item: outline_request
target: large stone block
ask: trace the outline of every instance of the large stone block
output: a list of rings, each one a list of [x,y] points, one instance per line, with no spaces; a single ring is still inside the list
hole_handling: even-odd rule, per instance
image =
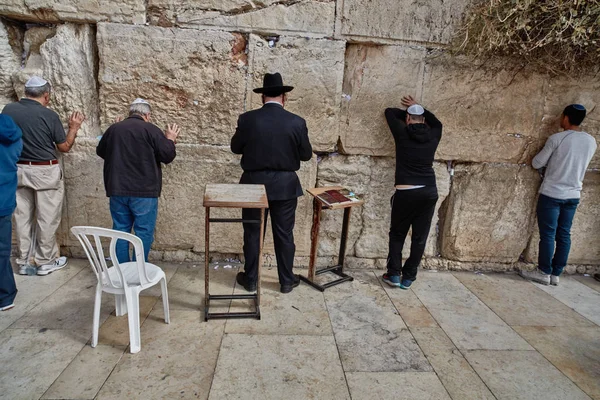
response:
[[[527,166],[495,164],[456,165],[454,178],[448,201],[446,214],[443,223],[443,230],[441,242],[441,253],[444,258],[460,261],[503,262],[516,262],[525,249],[530,235],[533,229],[534,213],[534,204],[539,186],[539,177],[536,171]]]
[[[568,261],[569,265],[575,265],[579,264],[590,265],[596,265],[600,264],[600,226],[600,173],[596,171],[588,171],[585,176],[580,202],[576,212],[571,230],[571,248]],[[537,263],[538,259],[539,231],[536,223],[526,254],[526,261],[530,262]]]
[[[446,43],[452,39],[454,29],[461,20],[464,11],[470,0],[453,0],[449,1],[439,0],[424,2],[417,2],[409,0],[381,0],[376,2],[360,0],[339,0],[338,11],[340,18],[340,33],[344,35],[355,36],[366,41],[372,38],[395,39],[410,41]]]
[[[126,0],[122,1],[116,0],[0,0],[0,14],[17,19],[42,22],[60,22],[64,21],[87,22],[109,21],[138,24],[142,24],[146,22],[145,0]]]
[[[423,105],[435,113],[444,125],[443,137],[436,155],[436,159],[461,161],[522,163],[530,159],[539,135],[540,122],[542,118],[545,78],[539,75],[500,66],[474,66],[472,61],[442,58],[432,58],[426,65],[422,101]]]
[[[62,163],[65,186],[64,210],[60,228],[61,238],[60,243],[64,246],[68,246],[77,254],[81,253],[80,245],[76,238],[68,231],[74,226],[92,226],[108,228],[113,227],[109,209],[109,200],[106,196],[103,178],[103,160],[96,155],[96,147],[99,140],[83,138],[76,143],[71,152],[62,154]]]
[[[384,110],[389,107],[399,107],[401,96],[408,94],[420,96],[425,52],[424,48],[404,46],[372,46],[351,44],[347,47],[343,91],[341,133],[343,152],[349,154],[362,154],[382,156],[394,156],[394,140],[385,121]]]
[[[177,123],[182,127],[179,143],[218,145],[228,145],[235,130],[238,115],[243,111],[246,88],[246,39],[240,34],[216,31],[201,31],[186,29],[173,29],[100,23],[98,27],[98,44],[100,59],[99,75],[102,121],[104,127],[111,123],[116,116],[125,114],[131,101],[138,97],[146,98],[152,105],[153,119],[158,126],[165,127],[167,123]]]
[[[31,76],[36,75],[42,76],[52,84],[52,95],[49,107],[58,113],[66,128],[69,117],[73,111],[80,111],[84,113],[86,118],[78,135],[82,137],[95,138],[100,132],[98,89],[95,75],[97,62],[95,48],[95,36],[94,29],[89,25],[81,25],[68,23],[50,27],[34,27],[26,30],[24,40],[24,47],[26,54],[24,68],[15,70],[12,77],[15,91],[21,98],[24,94],[24,84]]]
[[[20,68],[20,54],[19,49],[22,53],[22,38],[17,38],[16,44],[15,41],[13,25],[0,19],[0,111],[7,104],[17,99],[12,84],[12,74]]]
[[[199,1],[171,0],[149,0],[149,17],[152,24],[163,26],[176,26],[196,28],[208,27],[212,26],[239,31],[289,32],[310,34],[323,36],[333,34],[335,15],[335,0],[308,0],[292,1],[266,0],[258,2],[247,0],[217,0]]]
[[[55,34],[42,45],[40,49],[44,67],[44,77],[53,84],[52,107],[66,124],[72,112],[77,110],[83,112],[86,118],[78,135],[95,138],[100,132],[98,88],[96,79],[97,65],[94,28],[89,25],[65,24],[58,26]]]
[[[319,162],[318,177],[318,186],[331,186],[340,185],[346,187],[354,192],[365,201],[362,207],[353,209],[348,242],[348,255],[366,259],[386,258],[388,253],[388,238],[391,210],[390,199],[394,192],[394,184],[395,162],[394,158],[373,158],[365,156],[339,156],[327,157]],[[436,174],[439,197],[434,216],[425,255],[432,258],[438,254],[437,241],[438,210],[450,191],[450,178],[445,164],[435,162],[434,167]],[[336,217],[332,211],[323,211],[319,249],[319,256],[330,256],[337,255],[341,230],[340,226],[341,216]],[[410,249],[410,234],[403,248]]]
[[[540,140],[538,148],[541,149],[547,138],[552,134],[561,130],[559,124],[559,118],[562,112],[567,105],[575,103],[581,104],[585,106],[588,112],[586,118],[581,126],[583,130],[595,137],[597,142],[600,144],[600,77],[596,76],[583,76],[576,79],[563,78],[555,78],[548,81],[547,89],[544,98],[545,102],[544,107],[543,119],[540,125]],[[590,168],[600,168],[600,151],[597,151],[590,164]]]
[[[175,160],[163,168],[163,192],[160,200],[154,250],[185,250],[203,253],[205,245],[204,239],[205,213],[202,201],[206,184],[213,183],[237,183],[242,173],[239,163],[239,156],[233,155],[227,146],[177,145],[178,154]],[[241,224],[211,224],[210,247],[212,252],[223,253],[242,253],[243,233]],[[307,255],[310,244],[310,217],[312,209],[306,195],[299,199],[296,217],[295,237],[298,256]],[[303,164],[298,174],[304,188],[313,187],[316,179],[316,159]],[[224,209],[212,208],[210,217],[239,218],[241,214],[240,209]],[[268,232],[265,251],[273,254],[273,247],[270,232]]]
[[[264,73],[269,72],[280,72],[284,79],[284,83],[296,87],[288,96],[286,108],[306,119],[310,138],[314,150],[321,151],[333,150],[338,141],[339,131],[339,111],[341,103],[345,42],[336,40],[280,37],[274,48],[269,46],[268,41],[256,35],[251,35],[249,43],[250,65],[250,80],[247,97],[251,108],[261,107],[261,95],[252,92],[252,88],[261,87]]]

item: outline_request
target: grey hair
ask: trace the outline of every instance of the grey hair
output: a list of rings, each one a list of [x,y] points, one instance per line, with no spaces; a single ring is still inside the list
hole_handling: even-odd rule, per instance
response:
[[[140,103],[136,103],[131,105],[129,111],[129,115],[137,114],[141,115],[145,115],[150,114],[151,110],[151,108],[149,104]]]
[[[42,97],[45,93],[50,93],[51,89],[50,83],[46,83],[45,85],[38,87],[25,87],[24,92],[26,97],[33,98],[37,98],[35,99]]]

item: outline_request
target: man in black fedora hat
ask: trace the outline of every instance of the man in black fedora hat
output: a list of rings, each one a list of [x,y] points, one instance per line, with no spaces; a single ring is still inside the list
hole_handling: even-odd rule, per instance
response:
[[[279,73],[264,75],[263,86],[253,91],[262,94],[263,106],[259,109],[244,113],[239,117],[236,132],[231,141],[231,150],[236,154],[242,154],[241,166],[244,171],[240,180],[240,184],[265,184],[269,205],[268,213],[270,213],[281,292],[288,293],[299,284],[299,277],[293,274],[293,263],[295,252],[293,232],[297,200],[303,193],[296,171],[300,169],[300,161],[309,161],[312,156],[312,149],[308,136],[308,130],[304,119],[284,109],[286,93],[291,91],[294,87],[283,85],[283,79]],[[256,291],[260,230],[258,224],[244,224],[244,252],[245,262],[244,271],[237,274],[237,282],[249,291]],[[243,219],[260,219],[260,210],[252,209],[244,209],[242,213]]]

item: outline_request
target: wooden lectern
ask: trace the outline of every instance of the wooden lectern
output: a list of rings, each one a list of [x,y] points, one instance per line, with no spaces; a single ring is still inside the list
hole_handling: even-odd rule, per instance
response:
[[[261,282],[262,254],[264,235],[264,227],[265,211],[268,207],[267,195],[264,185],[220,184],[210,184],[206,186],[203,203],[205,211],[205,320],[220,318],[253,318],[260,319],[260,300]],[[260,224],[260,238],[258,264],[257,293],[251,294],[211,295],[209,291],[209,268],[210,254],[209,250],[210,236],[210,223],[235,223],[255,223]],[[249,312],[209,313],[210,300],[255,300],[255,311]],[[261,215],[260,220],[251,220],[224,218],[210,218],[210,207],[231,208],[254,208],[261,209]]]
[[[343,272],[350,217],[352,207],[364,204],[363,200],[356,199],[345,201],[335,201],[328,204],[323,198],[323,194],[328,191],[339,191],[345,189],[340,186],[307,189],[307,192],[313,196],[313,220],[311,232],[311,246],[308,276],[306,277],[300,275],[300,279],[322,292],[329,287],[345,282],[354,280],[354,279]],[[337,265],[316,270],[316,264],[318,245],[318,238],[320,226],[321,212],[324,209],[331,210],[344,209],[341,238]],[[333,273],[339,276],[340,278],[321,285],[315,282],[315,277],[325,273]]]

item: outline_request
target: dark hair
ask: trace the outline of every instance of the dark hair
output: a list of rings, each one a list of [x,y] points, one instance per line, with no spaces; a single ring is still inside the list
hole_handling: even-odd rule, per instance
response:
[[[278,97],[286,93],[284,91],[279,89],[277,89],[270,91],[266,90],[262,93],[265,97],[274,98]]]
[[[38,87],[25,87],[24,91],[26,96],[32,98],[37,98],[35,99],[42,97],[45,93],[50,93],[51,89],[50,83],[46,83],[45,85]]]
[[[563,115],[567,117],[571,125],[578,126],[582,123],[586,115],[586,110],[584,106],[579,104],[572,104],[564,108]]]

